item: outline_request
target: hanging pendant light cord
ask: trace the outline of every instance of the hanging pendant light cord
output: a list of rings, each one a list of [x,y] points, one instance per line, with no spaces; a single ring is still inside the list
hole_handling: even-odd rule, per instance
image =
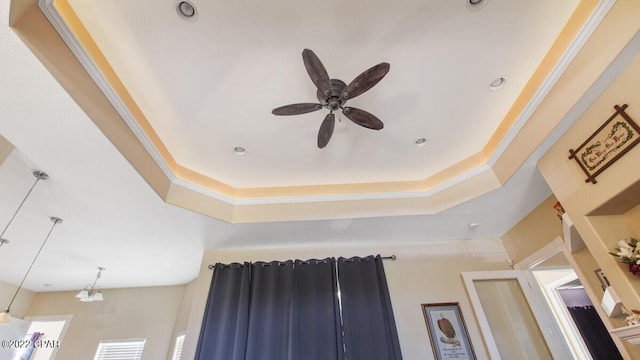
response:
[[[101,277],[101,272],[105,269],[101,267],[99,267],[98,270],[99,270],[97,274],[96,278],[94,281],[93,285],[89,285],[90,294],[92,294],[92,292],[96,290],[96,286],[97,282]]]
[[[48,175],[45,173],[40,171],[36,171],[32,174],[37,178],[33,184],[24,198],[16,210],[11,217],[9,221],[0,234],[0,239],[3,239],[3,237],[8,228],[24,204],[39,181],[48,179]],[[5,244],[5,241],[0,241],[0,248]]]
[[[97,282],[100,278],[101,277],[101,273],[103,269],[104,268],[98,268],[99,270],[95,280],[94,281],[93,286],[92,284],[92,289],[95,289]]]
[[[57,224],[62,222],[63,220],[59,218],[55,217],[50,217],[53,224],[43,242],[35,256],[27,271],[24,276],[8,306],[7,307],[7,311],[11,306],[19,292],[23,284],[30,272],[38,257],[50,236],[53,230]]]

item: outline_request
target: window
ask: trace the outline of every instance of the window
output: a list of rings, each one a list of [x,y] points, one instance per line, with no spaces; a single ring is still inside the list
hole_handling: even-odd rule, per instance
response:
[[[185,334],[183,333],[179,335],[178,335],[175,342],[173,355],[172,360],[180,360],[182,355],[182,351],[184,343],[185,338]]]
[[[121,339],[117,340],[102,340],[99,344],[93,360],[139,360],[141,359],[146,339]]]

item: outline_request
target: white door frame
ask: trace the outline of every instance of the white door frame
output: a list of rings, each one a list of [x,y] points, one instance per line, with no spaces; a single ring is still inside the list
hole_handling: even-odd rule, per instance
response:
[[[63,339],[67,331],[71,321],[73,317],[73,314],[68,314],[64,315],[39,316],[28,316],[24,319],[32,322],[39,322],[64,321],[65,322],[61,330],[57,340],[62,344]],[[59,349],[60,348],[54,347],[52,351],[49,360],[55,360]]]
[[[575,359],[580,359],[591,360],[593,359],[578,329],[575,324],[563,299],[558,290],[558,287],[579,278],[572,268],[570,274],[551,282],[544,284],[539,284],[550,306],[558,321],[564,336]]]
[[[501,357],[480,300],[474,285],[474,280],[486,280],[513,279],[517,280],[527,300],[545,340],[554,359],[570,359],[570,352],[566,344],[563,340],[561,333],[543,297],[530,272],[521,270],[504,270],[500,271],[463,272],[462,276],[482,333],[485,339],[491,359],[501,359]]]

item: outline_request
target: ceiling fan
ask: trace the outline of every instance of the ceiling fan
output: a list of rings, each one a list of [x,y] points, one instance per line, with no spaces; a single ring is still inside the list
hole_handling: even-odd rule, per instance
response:
[[[359,75],[348,85],[340,80],[330,78],[325,68],[317,56],[312,50],[304,49],[302,53],[303,61],[308,74],[317,88],[317,98],[320,103],[299,103],[287,105],[273,109],[271,114],[278,115],[296,115],[308,113],[325,108],[331,111],[325,118],[320,127],[317,140],[317,146],[322,149],[327,145],[333,133],[335,122],[334,112],[340,109],[345,116],[355,123],[366,128],[377,130],[383,129],[384,124],[376,116],[361,109],[345,106],[347,100],[354,98],[369,90],[381,80],[389,71],[390,65],[384,62],[370,68]]]

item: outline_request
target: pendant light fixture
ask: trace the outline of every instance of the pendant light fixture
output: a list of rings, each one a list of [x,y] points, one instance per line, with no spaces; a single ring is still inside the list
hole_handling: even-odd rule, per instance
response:
[[[57,217],[49,217],[53,224],[39,249],[29,267],[7,307],[4,311],[0,313],[0,324],[10,324],[10,309],[15,299],[22,287],[33,266],[45,245],[50,236],[57,224],[61,223],[64,221]]]
[[[95,280],[93,284],[88,285],[74,297],[78,298],[82,302],[87,302],[102,301],[104,300],[101,288],[96,285],[98,280],[101,278],[101,273],[106,269],[103,267],[98,267],[98,272]]]
[[[32,173],[36,180],[32,185],[28,192],[16,210],[11,217],[9,221],[0,234],[0,248],[5,244],[9,243],[9,241],[3,237],[8,228],[26,201],[29,197],[35,187],[40,180],[46,180],[50,177],[44,172],[37,170]]]

